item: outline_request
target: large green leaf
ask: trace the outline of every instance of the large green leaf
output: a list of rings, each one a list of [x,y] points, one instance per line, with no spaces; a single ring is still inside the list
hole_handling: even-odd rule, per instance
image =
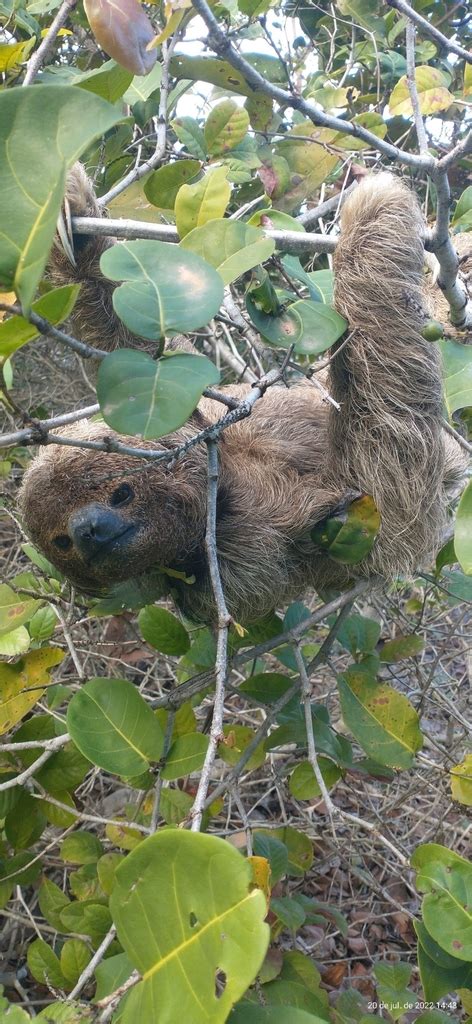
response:
[[[201,167],[200,161],[192,159],[182,159],[166,165],[153,172],[146,180],[144,184],[144,192],[148,200],[159,209],[173,210],[178,190],[182,185],[191,181],[199,174]]]
[[[376,681],[371,675],[368,668],[362,665],[353,665],[338,677],[338,682],[343,718],[345,723],[368,756],[385,765],[402,769],[411,767],[415,753],[422,747],[422,740],[417,713],[406,697],[387,685]]]
[[[45,318],[52,324],[60,323],[69,316],[75,304],[80,289],[80,285],[67,285],[47,293],[33,303],[32,308],[35,313]],[[0,323],[0,359],[6,359],[22,346],[37,336],[39,332],[35,326],[21,316],[15,315]]]
[[[417,870],[416,884],[418,889],[426,894],[423,900],[423,921],[428,933],[439,946],[449,955],[462,961],[472,962],[472,863],[454,852],[436,843],[428,843],[417,848],[412,857],[411,864]]]
[[[192,230],[210,221],[223,217],[231,195],[231,187],[227,179],[228,168],[223,166],[210,169],[197,183],[190,185],[182,185],[176,197],[175,206],[176,225],[181,239]]]
[[[470,347],[453,341],[438,341],[442,357],[444,380],[444,397],[449,417],[457,410],[472,406],[472,351]]]
[[[321,302],[309,300],[298,300],[274,315],[263,312],[255,303],[249,291],[246,296],[246,306],[251,319],[262,335],[271,343],[281,347],[288,348],[293,344],[296,352],[306,355],[319,355],[332,345],[346,331],[347,323],[334,309]]]
[[[113,246],[104,253],[100,261],[101,271],[111,280],[124,282],[113,292],[113,305],[118,315],[133,333],[156,341],[170,331],[188,332],[204,326],[218,311],[223,300],[223,282],[212,267],[194,253],[186,253],[179,247],[158,241],[140,240]]]
[[[159,761],[163,748],[163,735],[159,722],[148,705],[130,681],[119,679],[94,678],[83,687],[72,697],[67,714],[67,727],[77,747],[88,760],[107,771],[128,777],[137,776],[147,769],[149,761]]]
[[[73,87],[36,85],[20,89],[11,89],[0,93],[0,222],[1,226],[0,283],[1,287],[13,287],[24,306],[28,309],[42,274],[53,238],[62,198],[66,171],[91,141],[114,125],[120,118],[120,113],[100,98]]]
[[[181,247],[198,254],[217,270],[226,286],[246,272],[269,258],[275,249],[275,241],[264,236],[261,230],[250,226],[242,222],[222,218],[213,220],[188,232],[180,243]]]
[[[73,77],[73,84],[89,92],[96,94],[108,102],[114,103],[121,98],[131,84],[133,77],[131,73],[111,59],[100,66],[89,71],[82,72]]]
[[[167,353],[155,362],[148,354],[122,348],[110,354],[100,365],[97,382],[97,395],[104,418],[111,427],[123,434],[136,434],[145,439],[160,437],[180,427],[194,410],[205,388],[219,382],[219,372],[207,357],[184,353]]]
[[[123,1014],[123,1024],[133,1024],[137,1021],[182,1020],[198,1024],[223,1024],[232,1006],[243,994],[259,970],[268,945],[269,929],[265,923],[266,903],[264,894],[252,886],[252,871],[247,861],[229,844],[213,836],[173,830],[148,837],[117,868],[115,887],[110,898],[110,907],[120,942],[133,965],[142,975],[142,980],[128,995]],[[216,993],[215,981],[218,976],[223,990]]]
[[[233,149],[240,143],[245,136],[249,125],[249,116],[246,109],[238,105],[234,100],[224,99],[212,109],[205,123],[204,134],[208,152],[211,156],[215,157]]]
[[[144,639],[156,649],[165,654],[180,656],[190,649],[190,641],[187,631],[178,618],[166,609],[152,605],[148,605],[140,611],[138,618],[139,626]]]
[[[462,568],[467,575],[472,575],[472,482],[469,483],[461,498],[457,512],[455,526],[454,547],[457,558]]]

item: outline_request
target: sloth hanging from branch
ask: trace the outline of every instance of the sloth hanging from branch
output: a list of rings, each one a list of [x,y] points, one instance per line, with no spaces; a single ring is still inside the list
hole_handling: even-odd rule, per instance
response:
[[[312,588],[343,587],[356,577],[392,577],[412,572],[439,547],[447,518],[448,488],[455,485],[464,471],[464,452],[442,427],[441,379],[438,352],[421,334],[427,318],[423,293],[424,221],[415,195],[400,180],[385,172],[366,178],[346,201],[341,218],[341,237],[334,257],[336,309],[349,321],[349,337],[334,346],[326,383],[339,408],[326,404],[310,381],[271,387],[254,406],[251,416],[220,433],[217,517],[217,545],[221,578],[229,611],[238,622],[250,623]],[[170,468],[121,454],[52,445],[42,449],[25,474],[20,501],[26,527],[35,544],[68,579],[88,594],[100,594],[123,580],[146,580],[157,571],[171,571],[175,600],[191,619],[212,622],[215,611],[205,551],[207,468],[205,445],[192,447]],[[72,318],[79,337],[105,350],[123,345],[143,347],[118,319],[112,305],[113,285],[100,274],[99,259],[110,240],[79,238],[75,247],[75,267],[56,243],[51,259],[51,278],[57,283],[81,282],[82,287]],[[354,568],[339,563],[318,543],[315,527],[347,504],[354,494],[371,495],[380,514],[380,528],[371,552]],[[186,425],[158,442],[171,451],[220,418],[221,405],[204,397]],[[97,215],[99,211],[85,171],[77,164],[68,177],[68,198],[73,215]],[[82,442],[119,437],[102,422],[83,422],[67,429],[68,438]],[[250,385],[233,385],[221,390],[240,400],[250,391]],[[190,347],[180,338],[168,347]]]

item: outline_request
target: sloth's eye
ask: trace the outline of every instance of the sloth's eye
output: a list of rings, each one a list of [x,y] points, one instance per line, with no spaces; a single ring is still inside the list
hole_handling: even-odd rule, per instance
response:
[[[72,540],[68,535],[64,534],[65,535],[59,535],[54,538],[53,542],[58,549],[62,551],[67,551],[71,548],[72,544]]]
[[[129,503],[134,498],[134,492],[131,486],[127,483],[123,483],[113,492],[111,499],[111,505],[114,507],[120,507]]]

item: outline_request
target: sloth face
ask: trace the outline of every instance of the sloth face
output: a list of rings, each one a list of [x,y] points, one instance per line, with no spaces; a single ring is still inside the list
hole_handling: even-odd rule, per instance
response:
[[[201,476],[199,462],[178,466],[170,472],[160,463],[140,462],[132,457],[97,451],[55,445],[43,449],[26,472],[20,496],[20,505],[27,530],[36,546],[78,588],[90,594],[100,593],[116,583],[140,576],[155,567],[168,567],[180,562],[201,541],[205,520],[205,478]],[[102,424],[75,425],[72,437],[88,439],[112,435]],[[206,472],[205,455],[201,471]]]

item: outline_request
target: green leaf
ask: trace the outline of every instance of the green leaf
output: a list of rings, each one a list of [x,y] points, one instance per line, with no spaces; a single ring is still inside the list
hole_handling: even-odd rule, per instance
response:
[[[413,921],[414,927],[418,937],[418,962],[421,980],[426,1000],[436,1002],[443,996],[456,991],[461,988],[472,989],[472,964],[457,959],[448,955],[431,937],[421,921]]]
[[[246,695],[263,704],[268,704],[275,703],[286,691],[292,684],[292,680],[289,676],[278,673],[268,673],[254,674],[239,687],[239,691]],[[279,627],[278,632],[282,631]]]
[[[196,184],[181,186],[177,195],[174,207],[177,227],[181,239],[193,229],[202,225],[209,221],[223,217],[231,195],[231,187],[227,180],[227,169],[225,166],[210,169]]]
[[[468,231],[472,226],[472,185],[469,185],[461,195],[458,201],[453,215],[452,222],[453,225]]]
[[[265,923],[266,903],[263,893],[252,887],[252,869],[236,850],[222,840],[212,836],[172,830],[149,837],[129,854],[116,873],[116,885],[110,898],[110,906],[120,942],[132,963],[142,974],[142,981],[130,991],[123,1013],[123,1024],[152,1020],[157,1006],[165,1006],[168,1019],[192,1020],[192,1024],[223,1024],[233,1004],[244,992],[255,976],[265,956],[269,939],[269,929]],[[216,996],[215,981],[218,971],[224,976],[224,990]]]
[[[190,641],[187,631],[177,617],[163,608],[149,605],[140,611],[138,618],[139,627],[144,640],[154,648],[164,654],[180,656],[190,649]]]
[[[181,242],[180,246],[199,255],[217,270],[226,286],[254,267],[264,262],[271,256],[275,248],[274,239],[266,238],[259,229],[253,228],[242,222],[225,219],[216,219],[190,231]]]
[[[357,614],[353,614],[348,617],[339,630],[337,636],[337,640],[353,655],[359,653],[370,653],[374,651],[379,640],[381,630],[381,626],[376,620]]]
[[[61,951],[60,960],[60,967],[63,974],[70,986],[74,986],[85,968],[91,960],[91,953],[83,940],[77,939],[69,939],[64,944]]]
[[[58,620],[53,608],[50,604],[37,610],[32,617],[28,627],[31,638],[38,641],[43,641],[50,638],[54,632],[58,624]]]
[[[107,907],[93,900],[73,901],[62,911],[61,916],[63,930],[87,936],[95,943],[101,942],[109,929],[112,923],[109,911]]]
[[[313,861],[313,849],[312,844],[308,836],[290,826],[284,826],[269,832],[271,837],[278,840],[284,844],[288,852],[288,857],[287,874],[296,877],[303,877],[306,872],[310,869]],[[263,829],[257,829],[254,833],[255,836],[268,835]]]
[[[43,317],[53,324],[58,324],[69,316],[74,306],[80,290],[80,285],[67,285],[49,292],[33,303],[32,308],[35,313]],[[37,337],[39,332],[35,326],[21,316],[14,315],[0,323],[0,359],[7,358],[26,343]]]
[[[88,760],[107,771],[127,777],[132,777],[141,773],[148,767],[149,761],[158,761],[162,755],[163,745],[163,735],[157,718],[130,681],[118,679],[95,678],[85,685],[71,700],[67,714],[67,727],[78,748]]]
[[[472,482],[469,483],[461,497],[456,516],[454,539],[454,545],[455,553],[463,571],[469,576],[472,576]]]
[[[393,663],[409,657],[415,657],[423,651],[424,647],[424,639],[417,634],[409,634],[411,635],[398,636],[394,639],[385,643],[380,652],[380,662]]]
[[[101,888],[108,897],[111,893],[115,883],[115,879],[116,869],[123,859],[123,855],[115,852],[109,852],[100,857],[97,863],[97,875]]]
[[[123,97],[124,102],[132,106],[139,102],[145,103],[156,89],[161,85],[162,69],[160,64],[156,62],[150,73],[143,75],[135,75],[129,87]]]
[[[99,1001],[111,994],[128,979],[132,972],[133,967],[129,959],[125,953],[120,953],[101,962],[97,967],[95,973],[97,981],[97,986],[95,994],[95,1001]]]
[[[18,89],[4,90],[0,95],[0,220],[3,236],[0,260],[0,286],[14,289],[27,311],[42,275],[55,230],[63,193],[66,169],[74,162],[88,144],[118,121],[122,114],[99,98],[72,87],[36,85]],[[34,151],[35,160],[26,158],[25,144],[29,153]]]
[[[228,1019],[228,1024],[288,1024],[289,1020],[291,1024],[324,1024],[323,1020],[317,1016],[291,1006],[258,1006],[244,1000],[234,1008]]]
[[[41,984],[50,986],[54,988],[63,988],[66,982],[66,980],[62,972],[59,959],[47,943],[40,939],[36,939],[29,946],[27,952],[27,959],[28,967],[33,977]]]
[[[40,605],[41,601],[34,599],[23,597],[6,584],[0,584],[0,636],[10,633],[29,620]]]
[[[329,517],[313,529],[311,535],[314,542],[328,552],[331,558],[336,561],[348,565],[357,564],[368,555],[372,548],[380,525],[380,514],[372,498],[366,494],[351,503],[343,515]]]
[[[414,999],[414,993],[407,986],[411,980],[412,968],[409,964],[401,963],[390,963],[377,963],[374,971],[377,981],[377,990],[380,1000],[386,1004],[386,1008],[394,1021],[399,1019]]]
[[[472,864],[451,850],[434,843],[428,843],[416,849],[410,862],[417,872],[416,883],[419,890],[426,893],[423,902],[423,920],[428,933],[442,949],[452,956],[462,961],[472,962]]]
[[[69,905],[70,901],[67,895],[63,892],[61,888],[48,878],[44,878],[41,883],[39,890],[39,906],[41,913],[47,922],[59,932],[63,931],[63,927],[60,915],[63,909]]]
[[[302,907],[294,900],[289,897],[275,897],[271,899],[270,908],[273,912],[286,928],[295,933],[305,922],[306,915]]]
[[[270,883],[272,888],[286,875],[288,867],[288,851],[286,845],[269,832],[257,831],[254,835],[254,856],[263,857],[269,861],[271,873],[270,878]]]
[[[241,72],[237,71],[228,62],[209,57],[186,56],[182,54],[173,54],[169,64],[170,75],[178,79],[186,79],[198,82],[208,82],[221,88],[226,92],[232,92],[248,96],[253,94],[253,90],[248,86]]]
[[[49,676],[50,669],[61,662],[64,657],[64,652],[57,648],[44,648],[28,652],[20,661],[12,664],[0,664],[0,734],[6,732],[19,722],[34,706],[41,697],[50,681]]]
[[[189,116],[184,116],[175,119],[171,122],[171,126],[175,132],[180,142],[184,145],[185,149],[200,161],[205,161],[207,155],[204,134],[197,121]]]
[[[237,763],[241,756],[255,736],[255,730],[248,726],[236,724],[224,725],[223,731],[225,739],[218,744],[218,755],[226,764],[233,765]],[[251,755],[246,765],[246,770],[250,770],[263,764],[265,759],[265,752],[263,743],[262,741]]]
[[[401,769],[411,768],[415,754],[422,746],[423,741],[419,726],[418,715],[406,697],[385,684],[377,682],[371,675],[369,669],[361,665],[349,667],[338,679],[342,713],[344,721],[367,755],[382,764]]]
[[[29,649],[31,641],[30,635],[26,627],[21,626],[11,632],[0,637],[0,657],[4,657],[9,658],[17,656],[24,653]]]
[[[266,313],[255,304],[253,297],[253,288],[246,293],[246,305],[247,311],[256,328],[270,344],[288,349],[302,338],[303,325],[300,317],[294,309],[294,304],[285,309],[281,308],[275,315]]]
[[[309,761],[303,761],[298,764],[290,776],[289,785],[289,789],[292,795],[298,800],[309,800],[321,796],[321,791],[313,770],[312,766]],[[331,761],[320,756],[318,760],[320,770],[328,790],[332,788],[342,775],[341,769]]]
[[[237,104],[234,100],[224,99],[213,108],[206,121],[204,129],[204,135],[208,153],[214,157],[222,155],[239,144],[245,136],[249,125],[249,116],[247,110]]]
[[[418,96],[420,111],[423,115],[430,115],[438,111],[448,109],[454,101],[454,97],[447,88],[447,79],[439,69],[426,65],[415,67],[415,78]],[[389,99],[389,112],[392,117],[402,116],[411,117],[413,112],[407,78],[404,74],[397,83]]]
[[[201,165],[199,160],[181,159],[157,169],[144,182],[144,192],[147,198],[157,209],[173,210],[178,190],[183,184],[193,180],[200,173]]]
[[[100,67],[75,75],[72,83],[76,86],[101,97],[108,102],[113,104],[120,99],[129,87],[133,79],[133,74],[112,60],[103,63]]]
[[[67,863],[83,865],[92,863],[96,863],[103,853],[103,848],[99,838],[89,832],[81,831],[76,831],[64,839],[60,848],[60,858]]]
[[[204,762],[209,740],[207,736],[195,731],[179,737],[171,746],[164,767],[161,772],[161,778],[168,780],[174,780],[200,770]]]
[[[449,418],[455,411],[472,406],[472,352],[470,347],[451,341],[439,341],[438,343],[442,358],[444,383],[444,398]]]
[[[105,276],[112,280],[125,282],[113,291],[113,305],[117,314],[132,332],[148,339],[157,341],[170,331],[188,332],[204,326],[218,311],[223,300],[223,285],[221,279],[214,269],[194,253],[185,253],[181,247],[158,241],[140,240],[112,246],[101,256],[100,267]],[[199,187],[200,183],[196,186],[184,186],[178,191]],[[189,303],[189,293],[193,299]]]
[[[219,373],[214,364],[204,356],[176,352],[166,354],[156,361],[147,354],[128,349],[119,349],[107,356],[100,365],[97,384],[97,395],[105,421],[114,429],[123,434],[134,434],[144,439],[158,438],[179,428],[189,417],[197,405],[206,387],[219,382]]]

